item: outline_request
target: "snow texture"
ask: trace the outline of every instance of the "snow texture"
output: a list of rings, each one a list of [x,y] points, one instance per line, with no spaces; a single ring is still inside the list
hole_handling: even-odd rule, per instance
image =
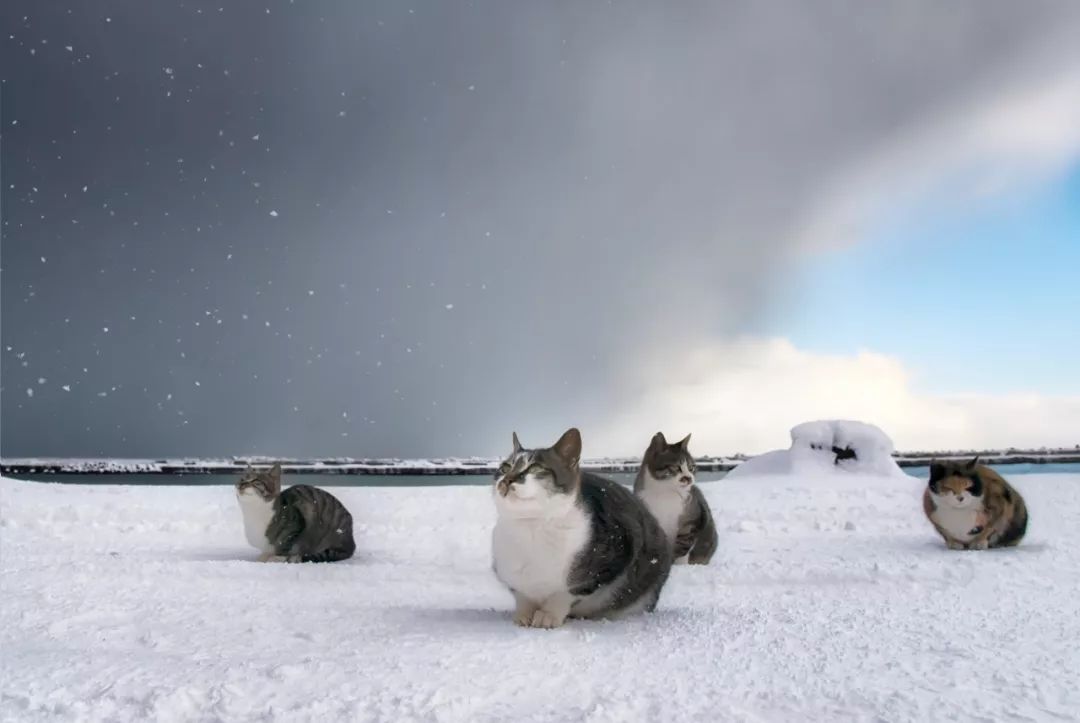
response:
[[[787,450],[775,450],[747,460],[729,473],[728,478],[772,474],[786,475],[821,474],[843,472],[890,477],[905,476],[903,472],[892,457],[894,450],[893,442],[880,428],[864,422],[840,420],[825,420],[799,424],[791,429],[792,446]]]
[[[1011,478],[1029,502],[1032,522],[1027,539],[1016,550],[948,552],[922,515],[920,479],[843,475],[757,476],[702,485],[719,524],[720,546],[711,566],[674,568],[656,613],[617,622],[573,621],[555,631],[518,629],[511,623],[511,597],[492,577],[490,543],[495,510],[486,488],[335,488],[354,514],[358,553],[351,561],[327,565],[258,564],[246,542],[237,503],[229,487],[80,486],[1,481],[0,720],[285,720],[434,721],[1076,720],[1080,715],[1080,500],[1080,475],[1026,475]]]

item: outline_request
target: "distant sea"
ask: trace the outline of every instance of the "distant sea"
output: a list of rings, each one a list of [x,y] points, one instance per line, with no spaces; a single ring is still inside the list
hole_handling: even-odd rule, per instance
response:
[[[286,474],[285,481],[286,485],[303,484],[324,487],[413,487],[469,485],[482,486],[490,483],[490,476],[485,474],[467,475],[348,475],[326,474]],[[10,477],[24,480],[70,484],[115,485],[234,485],[238,477],[232,475],[210,474],[28,474],[17,474]],[[1055,463],[1039,464],[1021,463],[1005,465],[991,465],[1005,477],[1052,473],[1080,474],[1080,463]],[[698,475],[698,482],[708,482],[723,479],[725,472],[704,472]],[[927,478],[929,467],[904,468],[905,473],[916,478]],[[609,473],[604,476],[632,485],[634,473]]]

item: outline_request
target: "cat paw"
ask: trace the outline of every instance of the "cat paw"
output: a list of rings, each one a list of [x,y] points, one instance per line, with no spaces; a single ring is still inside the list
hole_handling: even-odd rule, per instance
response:
[[[530,610],[519,610],[515,612],[513,620],[515,624],[521,627],[531,627],[534,611]]]
[[[974,542],[969,545],[967,549],[976,550],[984,550],[988,549],[988,541],[980,541],[978,542]]]
[[[951,541],[947,541],[947,548],[951,550],[960,550],[967,549],[966,546],[958,542],[949,540]]]
[[[299,563],[303,562],[302,555],[296,554],[292,554],[285,557],[285,561],[289,563]]]
[[[529,626],[534,628],[549,629],[553,629],[562,626],[565,620],[565,616],[558,616],[545,610],[536,610],[533,615]]]

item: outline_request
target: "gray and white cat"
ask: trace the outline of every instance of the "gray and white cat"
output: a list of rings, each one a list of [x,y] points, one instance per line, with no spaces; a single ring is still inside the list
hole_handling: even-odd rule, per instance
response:
[[[674,563],[707,564],[717,548],[718,536],[710,508],[699,488],[694,484],[696,465],[688,450],[690,435],[674,445],[668,444],[662,432],[657,432],[645,453],[633,489],[656,518],[672,546]]]
[[[493,533],[493,567],[496,575],[511,591],[516,599],[515,623],[526,627],[553,628],[561,626],[567,617],[614,618],[654,609],[670,570],[672,553],[655,518],[629,490],[615,482],[580,470],[581,437],[577,429],[571,428],[549,449],[523,449],[514,433],[512,452],[495,474],[494,491],[497,520]]]
[[[352,517],[342,503],[328,492],[308,485],[296,485],[281,491],[281,464],[275,464],[270,470],[258,471],[248,468],[236,486],[236,492],[243,519],[246,538],[250,544],[261,552],[259,561],[314,562],[331,562],[350,558],[355,551]]]

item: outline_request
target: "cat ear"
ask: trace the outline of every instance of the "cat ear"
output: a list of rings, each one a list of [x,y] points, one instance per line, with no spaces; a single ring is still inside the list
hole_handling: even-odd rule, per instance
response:
[[[659,452],[667,447],[667,441],[662,431],[658,431],[652,438],[649,450]]]
[[[523,448],[519,441],[516,431],[512,433],[513,449],[513,453],[519,453]]]
[[[966,466],[968,471],[974,471],[978,465],[979,459],[979,455],[976,455]]]
[[[945,477],[945,466],[941,463],[935,460],[932,460],[930,466],[930,476],[929,481],[932,483]]]
[[[576,428],[569,428],[551,448],[559,457],[571,467],[575,467],[579,462],[582,446],[582,442],[579,430]]]
[[[691,434],[686,434],[686,437],[681,440],[678,444],[679,447],[685,451],[688,449],[688,445],[691,438]]]
[[[282,468],[280,463],[276,463],[268,472],[268,478],[271,486],[271,490],[274,495],[279,494],[281,487]]]

